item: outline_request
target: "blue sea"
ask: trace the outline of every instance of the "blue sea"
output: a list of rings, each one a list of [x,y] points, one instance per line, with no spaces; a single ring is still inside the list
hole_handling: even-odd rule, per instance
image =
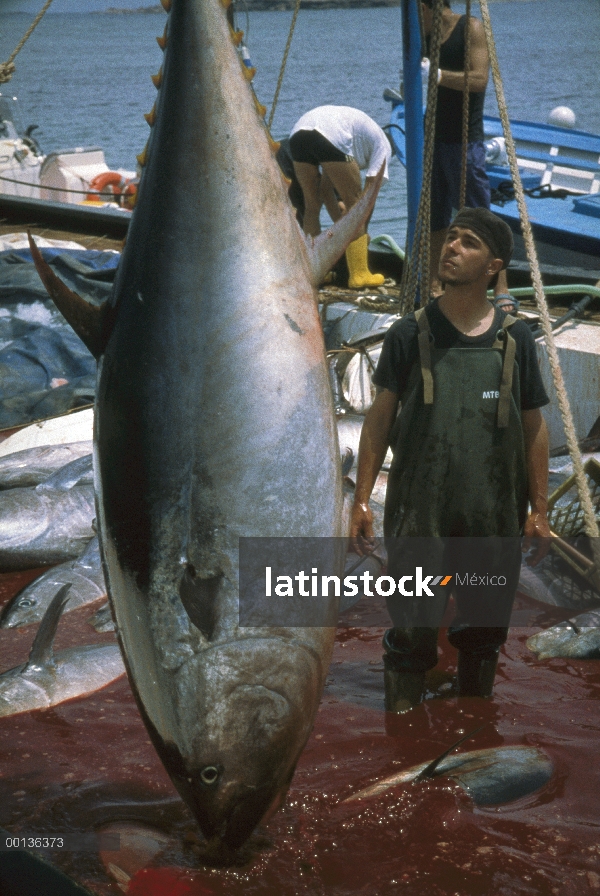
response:
[[[24,124],[39,124],[36,134],[44,152],[81,146],[102,146],[109,166],[135,169],[135,158],[146,142],[148,127],[142,115],[153,106],[155,89],[149,77],[159,69],[163,57],[155,39],[164,30],[164,15],[72,14],[48,12],[16,60],[17,70],[10,83],[1,86],[2,92],[19,97]],[[576,112],[578,129],[600,133],[600,80],[598,64],[600,41],[600,0],[496,0],[489,6],[510,117],[544,122],[555,105],[568,105]],[[275,137],[287,134],[299,116],[312,107],[328,103],[350,105],[362,109],[382,125],[388,121],[389,107],[381,95],[386,86],[398,88],[401,64],[400,8],[376,8],[356,10],[303,10],[299,15],[272,129]],[[292,17],[291,11],[239,13],[236,24],[246,32],[250,56],[258,71],[254,83],[258,98],[270,108]],[[372,234],[387,232],[403,245],[405,234],[405,173],[396,160],[377,204],[370,229]],[[29,25],[31,16],[20,13],[3,13],[0,2],[0,61],[6,60]],[[497,115],[494,91],[490,83],[486,101],[486,114]],[[465,10],[460,4],[452,5],[459,13]]]

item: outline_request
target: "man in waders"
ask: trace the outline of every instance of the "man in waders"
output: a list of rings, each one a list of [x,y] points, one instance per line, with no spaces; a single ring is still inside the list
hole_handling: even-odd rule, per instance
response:
[[[437,637],[450,589],[454,594],[458,613],[448,633],[450,643],[458,649],[458,694],[491,697],[500,647],[505,641],[520,568],[520,536],[543,539],[531,561],[538,562],[547,550],[548,435],[540,408],[548,402],[537,362],[534,340],[526,324],[493,307],[486,295],[490,282],[509,262],[514,244],[509,226],[487,209],[464,208],[452,222],[442,249],[439,270],[446,292],[437,300],[396,322],[388,331],[374,378],[378,393],[362,427],[351,535],[355,549],[363,554],[373,535],[369,498],[389,443],[395,453],[388,479],[384,523],[390,578],[398,584],[395,594],[384,591],[393,626],[384,636],[385,699],[387,711],[401,712],[422,701],[426,672],[437,664]]]

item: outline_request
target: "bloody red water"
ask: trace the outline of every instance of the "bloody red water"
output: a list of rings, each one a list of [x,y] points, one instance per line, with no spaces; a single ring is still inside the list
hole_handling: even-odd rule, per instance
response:
[[[110,853],[52,853],[52,861],[99,896],[128,892],[134,896],[238,896],[252,894],[280,896],[344,896],[402,894],[409,896],[578,896],[600,892],[600,764],[598,760],[600,661],[536,660],[524,643],[536,629],[513,628],[501,656],[493,700],[433,698],[401,717],[383,712],[381,638],[386,621],[383,609],[358,610],[353,624],[339,630],[328,681],[311,738],[301,758],[285,806],[250,841],[232,866],[206,866],[198,828],[175,792],[148,739],[125,677],[93,695],[52,708],[0,719],[0,825],[12,833],[27,834],[95,830],[121,830],[121,850]],[[513,743],[541,746],[556,767],[551,782],[540,791],[514,803],[492,808],[476,808],[463,790],[447,778],[399,786],[361,804],[343,803],[344,798],[373,782],[439,754],[462,735],[485,724],[483,730],[459,748],[463,751]],[[85,621],[99,604],[63,615],[55,648],[111,640],[113,634],[98,635]],[[35,632],[35,626],[19,631],[0,631],[0,669],[7,669],[25,660]],[[434,691],[454,672],[455,655],[442,634],[439,664],[429,683]],[[32,576],[0,576],[0,601],[4,601]]]

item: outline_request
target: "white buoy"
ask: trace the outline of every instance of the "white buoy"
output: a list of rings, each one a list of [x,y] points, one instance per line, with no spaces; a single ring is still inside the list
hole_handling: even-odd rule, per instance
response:
[[[574,112],[569,107],[563,106],[557,106],[549,113],[548,123],[553,126],[568,128],[574,128],[576,123],[576,117]]]

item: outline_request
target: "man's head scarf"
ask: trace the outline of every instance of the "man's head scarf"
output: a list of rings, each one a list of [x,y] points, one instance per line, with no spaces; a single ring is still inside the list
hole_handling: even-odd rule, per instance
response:
[[[450,226],[455,226],[468,229],[475,233],[489,248],[494,258],[500,258],[503,262],[503,268],[507,267],[512,256],[514,245],[511,229],[504,221],[487,209],[483,208],[469,208],[465,207],[457,213]]]

